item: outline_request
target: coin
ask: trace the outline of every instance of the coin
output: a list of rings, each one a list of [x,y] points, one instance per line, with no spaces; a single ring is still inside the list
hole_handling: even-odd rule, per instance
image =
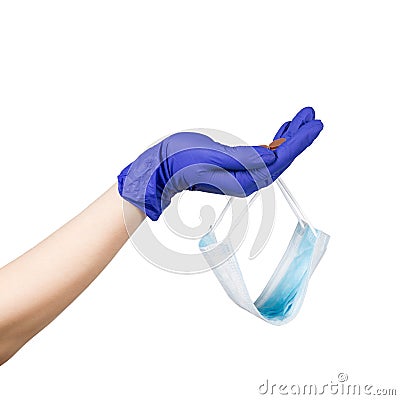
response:
[[[286,138],[280,138],[275,140],[268,145],[260,145],[263,147],[267,148],[271,150],[273,150],[277,149],[280,145],[286,141]]]

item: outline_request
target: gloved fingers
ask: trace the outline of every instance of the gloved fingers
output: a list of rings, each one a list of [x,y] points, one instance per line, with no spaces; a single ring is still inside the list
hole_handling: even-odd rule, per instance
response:
[[[315,120],[315,119],[311,121],[304,124],[292,138],[294,143],[297,143],[300,150],[299,154],[312,144],[315,139],[316,139],[323,128],[323,124],[321,120]]]
[[[315,116],[315,112],[313,108],[311,107],[306,107],[304,108],[298,112],[291,122],[284,136],[288,138],[294,136],[299,129],[305,124],[314,120]]]
[[[291,122],[292,121],[287,121],[282,125],[274,137],[273,141],[274,140],[281,138],[286,132]]]
[[[293,160],[307,148],[316,139],[323,128],[323,123],[319,120],[312,120],[312,121],[305,123],[296,133],[293,137],[289,138],[279,147],[275,151],[276,156],[277,158],[276,162],[272,165],[273,169],[287,168],[286,165],[289,166]]]
[[[218,150],[207,155],[208,160],[203,160],[204,163],[208,161],[217,165],[227,170],[234,171],[240,171],[261,168],[265,168],[265,166],[273,163],[276,158],[274,152],[262,146],[235,146],[233,147],[225,145],[220,145],[214,150]]]

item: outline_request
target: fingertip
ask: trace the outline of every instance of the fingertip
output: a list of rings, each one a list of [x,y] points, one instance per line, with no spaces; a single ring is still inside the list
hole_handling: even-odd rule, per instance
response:
[[[300,142],[303,142],[308,146],[316,139],[322,130],[323,128],[323,124],[321,120],[313,120],[303,126],[299,131],[298,138]]]
[[[315,110],[310,106],[306,106],[308,107],[305,107],[299,112],[305,115],[307,121],[311,121],[311,120],[315,119]]]
[[[307,124],[304,126],[306,127],[310,130],[320,133],[322,130],[324,126],[321,120],[315,120],[311,121]]]
[[[308,106],[301,109],[296,115],[293,120],[294,121],[298,121],[302,123],[304,123],[312,121],[315,117],[315,112],[313,108]]]
[[[288,130],[288,135],[289,137],[295,134],[301,127],[310,122],[314,120],[315,114],[315,110],[311,107],[305,107],[299,111],[293,119]]]

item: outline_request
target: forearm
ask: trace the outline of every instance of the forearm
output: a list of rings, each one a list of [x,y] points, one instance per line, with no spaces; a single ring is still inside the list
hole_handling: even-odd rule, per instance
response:
[[[67,307],[99,274],[107,265],[128,239],[122,211],[122,200],[114,184],[110,189],[77,216],[36,246],[0,270],[0,364],[4,362]],[[138,227],[145,217],[141,211],[132,205],[128,205],[130,226]]]

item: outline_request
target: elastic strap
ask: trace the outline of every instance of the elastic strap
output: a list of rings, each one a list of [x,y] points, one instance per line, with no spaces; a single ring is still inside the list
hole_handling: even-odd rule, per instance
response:
[[[295,199],[293,195],[289,190],[286,185],[280,177],[276,181],[277,184],[292,210],[296,216],[303,229],[304,227],[304,222],[308,224],[311,230],[316,237],[317,235],[315,228],[312,225],[309,219],[302,210],[301,208]]]

